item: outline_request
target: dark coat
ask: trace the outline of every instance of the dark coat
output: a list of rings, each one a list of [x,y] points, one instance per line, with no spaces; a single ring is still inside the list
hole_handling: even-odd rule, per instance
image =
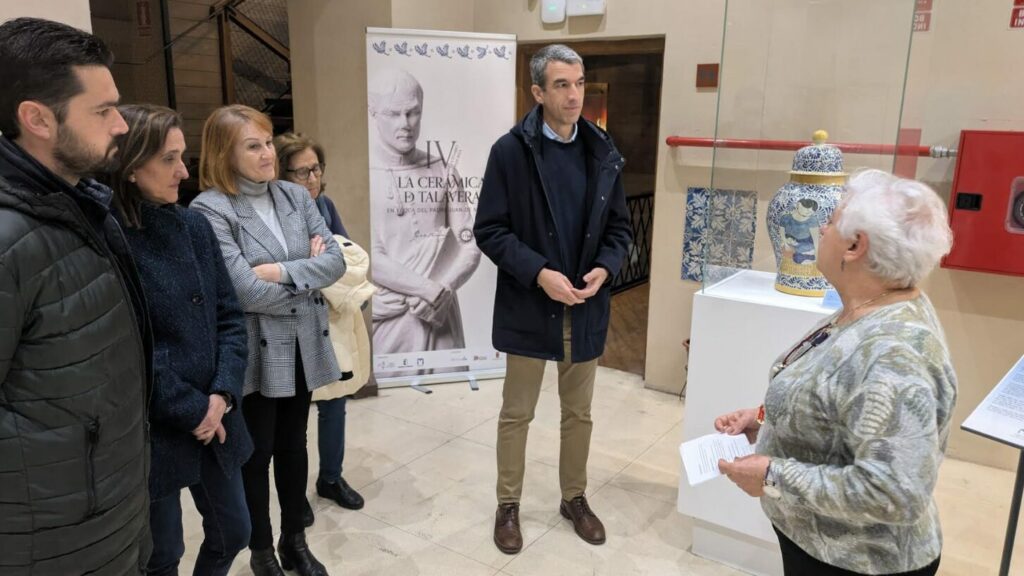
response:
[[[64,575],[75,574],[119,575],[143,572],[149,553],[147,480],[149,446],[145,408],[147,398],[149,341],[141,290],[120,228],[109,212],[110,190],[88,179],[73,187],[50,172],[8,139],[0,137],[0,552],[0,574]]]
[[[219,245],[207,220],[200,214],[175,205],[158,206],[144,202],[141,207],[141,228],[124,228],[139,271],[154,333],[154,392],[150,403],[152,454],[152,466],[149,481],[151,498],[158,499],[200,482],[200,467],[203,449],[212,450],[224,474],[229,477],[237,473],[252,452],[253,446],[240,410],[247,355],[247,339],[244,316],[224,264]],[[226,393],[232,397],[235,408],[222,419],[227,441],[221,445],[216,438],[205,446],[191,435],[207,414],[209,394]]]
[[[325,195],[322,192],[315,200],[316,206],[328,227],[332,233],[348,238],[349,236],[336,209],[335,204]]]
[[[632,239],[630,218],[620,177],[624,161],[609,135],[592,123],[581,118],[578,123],[578,137],[583,139],[587,161],[586,226],[579,262],[563,262],[558,231],[548,196],[559,192],[546,188],[540,168],[542,113],[539,105],[492,146],[483,182],[474,229],[478,246],[498,267],[492,338],[495,349],[517,355],[561,361],[563,357],[562,328],[565,306],[549,298],[536,282],[539,272],[545,267],[561,272],[580,289],[586,285],[581,278],[594,267],[602,267],[609,271],[609,278],[596,295],[571,309],[573,362],[584,362],[600,356],[604,350],[610,311],[610,283],[619,271]]]

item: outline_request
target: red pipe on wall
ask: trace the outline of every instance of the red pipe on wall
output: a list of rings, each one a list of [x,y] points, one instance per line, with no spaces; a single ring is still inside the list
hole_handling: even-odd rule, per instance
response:
[[[720,139],[671,136],[666,138],[666,145],[673,147],[692,147],[769,150],[788,151],[794,151],[811,144],[807,141],[778,140],[728,139]],[[930,157],[939,158],[956,156],[956,150],[940,146],[932,146],[846,143],[829,142],[845,153],[911,156]]]

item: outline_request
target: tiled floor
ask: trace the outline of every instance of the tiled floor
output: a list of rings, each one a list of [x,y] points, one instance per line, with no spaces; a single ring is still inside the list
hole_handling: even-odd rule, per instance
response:
[[[539,575],[544,576],[602,575],[612,576],[731,575],[740,573],[690,554],[690,522],[675,510],[683,403],[676,397],[643,389],[639,376],[604,368],[599,370],[593,412],[595,423],[590,462],[590,502],[608,528],[608,543],[595,547],[581,542],[558,512],[558,400],[553,371],[549,369],[529,439],[527,472],[521,514],[526,547],[515,557],[498,552],[491,541],[494,507],[496,418],[501,402],[501,381],[484,381],[476,393],[464,384],[437,385],[429,396],[409,389],[383,389],[379,397],[349,402],[345,478],[367,498],[366,508],[355,513],[313,496],[318,521],[307,533],[312,549],[334,575],[431,576]],[[937,492],[946,538],[941,574],[978,576],[996,574],[1013,480],[1011,473],[957,461],[945,462]],[[185,495],[187,553],[180,572],[188,574],[201,539],[199,517]],[[237,558],[231,574],[249,574],[247,551]],[[310,490],[316,469],[316,449],[311,450]],[[311,415],[310,442],[315,445],[315,409]],[[1024,536],[1018,538],[1018,556],[1024,553]]]

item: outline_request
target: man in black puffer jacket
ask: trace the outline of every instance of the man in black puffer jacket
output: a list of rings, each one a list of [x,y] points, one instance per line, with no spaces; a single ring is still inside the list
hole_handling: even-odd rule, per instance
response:
[[[133,264],[118,225],[109,212],[111,190],[84,176],[105,169],[114,155],[113,138],[128,128],[116,109],[118,93],[110,73],[112,54],[96,37],[64,25],[43,20],[22,18],[0,24],[0,219],[0,575],[137,574],[143,572],[149,551],[147,478],[148,452],[146,411],[149,376],[145,307]]]

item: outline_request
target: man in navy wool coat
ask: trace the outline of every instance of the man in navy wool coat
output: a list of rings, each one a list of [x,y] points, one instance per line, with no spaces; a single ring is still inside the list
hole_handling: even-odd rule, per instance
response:
[[[605,528],[590,508],[585,497],[586,471],[592,427],[591,406],[598,357],[603,353],[610,314],[610,280],[618,273],[633,237],[621,177],[624,161],[608,134],[581,116],[585,82],[581,56],[564,45],[550,45],[540,50],[531,60],[532,93],[538,105],[519,123],[493,145],[487,165],[474,230],[478,246],[498,267],[493,326],[493,346],[508,355],[497,443],[498,483],[494,542],[501,551],[513,555],[522,549],[519,515],[528,428],[534,413],[547,360],[558,362],[561,417],[560,480],[562,496],[560,511],[584,541],[597,545],[605,541]]]

